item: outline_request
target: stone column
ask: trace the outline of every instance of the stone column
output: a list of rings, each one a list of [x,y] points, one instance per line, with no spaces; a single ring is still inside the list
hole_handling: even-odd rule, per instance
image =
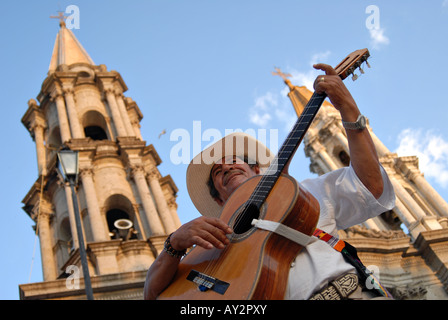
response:
[[[181,226],[181,222],[178,215],[177,210],[177,205],[176,200],[174,196],[170,195],[168,200],[167,203],[174,221],[176,228],[178,228]]]
[[[160,185],[159,179],[159,175],[158,170],[154,167],[152,167],[148,175],[149,184],[157,206],[159,214],[167,232],[169,234],[175,231],[176,227],[169,209],[162,189]]]
[[[58,275],[56,268],[56,264],[55,257],[53,253],[53,241],[51,229],[50,224],[51,220],[54,215],[51,209],[49,204],[46,204],[41,198],[41,202],[39,205],[39,212],[37,224],[38,231],[41,250],[43,277],[44,281],[49,281],[57,279]]]
[[[79,248],[79,244],[77,232],[76,225],[75,215],[73,205],[72,192],[70,187],[68,183],[63,183],[64,188],[67,202],[68,213],[70,225],[70,229],[72,237],[73,245],[74,249],[78,249]]]
[[[137,222],[139,226],[140,236],[141,239],[147,239],[147,237],[145,227],[142,222],[140,214],[139,205],[137,204],[133,204],[134,211]]]
[[[408,229],[411,225],[416,223],[416,220],[403,203],[399,198],[396,198],[396,199],[394,211],[405,225]]]
[[[133,120],[131,121],[134,131],[134,135],[141,140],[143,140],[140,129],[140,124],[138,120]]]
[[[105,118],[107,129],[110,134],[110,140],[115,141],[117,136],[113,129],[112,120],[110,117],[105,117]]]
[[[85,137],[83,129],[81,128],[80,121],[76,108],[75,102],[74,100],[73,89],[71,88],[64,88],[64,92],[67,109],[68,117],[69,118],[72,135],[73,138],[83,138]]]
[[[340,130],[337,130],[334,135],[335,137],[335,138],[343,148],[346,153],[348,154],[350,153],[348,145],[348,141],[346,137],[344,135]]]
[[[46,154],[44,142],[44,135],[45,125],[39,124],[35,124],[33,128],[32,129],[34,133],[35,142],[36,146],[37,161],[38,167],[38,173],[42,175],[46,175]]]
[[[311,147],[324,163],[330,170],[331,171],[335,170],[339,168],[334,162],[333,160],[328,154],[325,147],[318,141],[317,140],[309,147]]]
[[[426,217],[425,213],[401,184],[395,177],[390,177],[390,179],[394,188],[396,195],[408,209],[410,213],[414,216],[416,220],[420,220],[422,218]]]
[[[118,106],[127,134],[127,136],[135,136],[134,129],[132,125],[124,102],[123,95],[124,94],[120,93],[116,95],[116,99]]]
[[[331,157],[330,157],[325,149],[321,149],[318,153],[318,154],[326,165],[330,168],[330,171],[332,171],[340,168],[334,163],[334,162]]]
[[[419,189],[430,203],[435,207],[438,212],[440,216],[448,216],[448,204],[427,181],[420,172],[410,172],[409,179],[414,182]]]
[[[323,173],[329,172],[339,168],[334,162],[328,154],[325,148],[315,137],[311,137],[305,146],[305,152],[306,156],[310,157],[310,159],[320,167]]]
[[[313,156],[310,155],[311,164],[310,165],[310,171],[319,175],[319,176],[326,173],[330,171],[325,165],[320,158],[317,157],[316,154],[311,155]]]
[[[64,99],[62,95],[62,91],[58,88],[51,94],[53,101],[55,101],[58,115],[59,126],[60,130],[61,138],[63,144],[71,139],[70,129],[67,116]]]
[[[92,232],[93,240],[95,242],[104,241],[109,240],[109,236],[105,229],[105,222],[101,214],[100,209],[98,203],[97,196],[94,183],[92,177],[93,173],[91,169],[82,169],[80,175],[86,201],[87,204],[88,216]]]
[[[378,157],[382,157],[391,152],[389,150],[374,133],[371,129],[372,128],[369,128],[369,132],[373,141],[374,144],[377,151]]]
[[[369,219],[364,222],[364,225],[368,227],[369,229],[378,230],[378,231],[382,229],[378,224],[376,220],[373,218]]]
[[[105,90],[105,91],[107,102],[110,108],[110,109],[115,127],[117,131],[117,136],[127,136],[127,133],[123,123],[122,119],[115,97],[115,93],[113,89],[109,88]]]
[[[134,180],[136,184],[139,195],[150,229],[150,233],[149,237],[156,236],[160,236],[166,234],[161,222],[159,215],[155,206],[152,200],[152,197],[146,181],[143,168],[139,166],[132,167],[132,173]]]

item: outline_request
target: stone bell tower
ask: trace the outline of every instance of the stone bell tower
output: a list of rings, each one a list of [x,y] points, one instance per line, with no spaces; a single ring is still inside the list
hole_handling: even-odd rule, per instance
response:
[[[37,161],[37,179],[23,200],[25,212],[35,221],[40,242],[44,282],[20,285],[21,299],[85,299],[72,196],[70,187],[62,182],[57,173],[57,151],[64,147],[78,152],[80,172],[77,195],[93,290],[95,299],[138,299],[143,297],[142,289],[147,270],[163,248],[164,239],[180,225],[177,213],[176,194],[177,188],[169,175],[163,177],[157,168],[161,160],[154,147],[143,142],[140,130],[141,112],[135,101],[123,94],[128,88],[118,72],[108,71],[105,65],[96,65],[61,18],[48,73],[36,100],[30,99],[22,122],[29,131],[36,145]],[[80,286],[69,285],[72,280],[78,275],[80,279]],[[81,275],[67,272],[74,266],[81,270]],[[118,226],[116,221],[122,219],[123,227]]]
[[[374,133],[369,123],[367,127],[372,137],[381,163],[391,180],[396,196],[396,206],[391,210],[362,224],[341,231],[339,236],[357,248],[359,255],[366,266],[370,265],[379,272],[380,280],[397,299],[448,299],[448,204],[433,188],[419,169],[417,156],[401,157],[389,150]],[[310,158],[310,171],[320,175],[350,164],[349,148],[345,130],[342,125],[340,114],[329,102],[325,100],[303,140],[305,155]],[[290,90],[288,95],[297,114],[300,115],[313,93],[304,86],[294,86],[281,71],[277,70],[276,75],[280,75]]]

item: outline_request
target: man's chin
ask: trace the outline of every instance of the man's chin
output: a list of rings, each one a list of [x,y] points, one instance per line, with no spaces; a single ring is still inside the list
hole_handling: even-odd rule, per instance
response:
[[[228,190],[229,194],[233,193],[242,183],[246,181],[242,175],[237,175],[235,176],[230,178],[226,185],[226,189]]]

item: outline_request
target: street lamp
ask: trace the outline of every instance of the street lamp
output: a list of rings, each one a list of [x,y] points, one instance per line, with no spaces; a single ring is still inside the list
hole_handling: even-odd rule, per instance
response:
[[[69,183],[71,189],[76,225],[79,247],[82,268],[84,276],[84,280],[86,295],[88,300],[94,300],[87,260],[87,258],[82,229],[80,215],[75,187],[78,181],[78,175],[79,171],[78,162],[78,152],[71,150],[62,150],[58,152],[58,156],[60,171],[63,177],[64,181]]]

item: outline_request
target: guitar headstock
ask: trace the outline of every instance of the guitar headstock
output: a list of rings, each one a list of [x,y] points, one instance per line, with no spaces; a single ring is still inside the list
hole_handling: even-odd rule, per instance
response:
[[[358,77],[355,73],[355,69],[359,68],[362,75],[364,72],[361,66],[364,61],[370,69],[370,66],[367,60],[370,55],[368,49],[361,49],[355,51],[351,53],[334,68],[338,74],[343,80],[351,74],[353,74],[352,78],[354,82]]]

